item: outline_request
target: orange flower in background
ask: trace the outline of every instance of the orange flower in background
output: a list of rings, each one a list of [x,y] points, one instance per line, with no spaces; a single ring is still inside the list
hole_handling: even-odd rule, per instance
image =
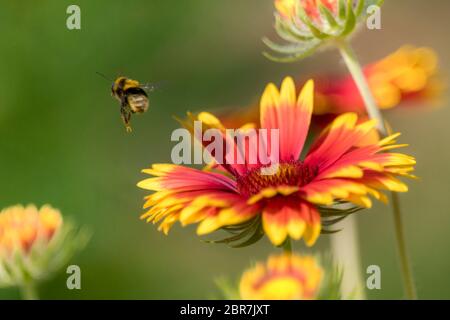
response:
[[[431,48],[409,46],[405,46],[386,57],[365,67],[364,71],[378,105],[383,109],[392,109],[397,107],[416,106],[423,108],[439,104],[445,88],[445,84],[438,71],[438,58],[436,54]],[[316,77],[315,105],[313,112],[312,124],[324,127],[338,115],[347,112],[357,112],[361,120],[367,119],[364,103],[351,76],[341,77],[321,75]],[[245,123],[257,123],[259,116],[259,106],[255,104],[251,107],[245,108],[236,111],[232,110],[222,111],[221,119],[226,127],[239,127]],[[377,140],[377,135],[375,131],[372,135]]]
[[[47,204],[39,209],[32,205],[25,207],[18,205],[4,209],[0,213],[0,254],[8,256],[17,251],[28,253],[33,246],[48,243],[60,228],[63,222],[60,212]]]
[[[417,48],[410,46],[405,46],[381,60],[365,67],[364,72],[379,107],[383,109],[390,109],[407,102],[425,102],[429,103],[437,100],[441,96],[444,85],[438,74],[438,59],[436,53],[430,48]],[[318,115],[327,114],[339,114],[350,111],[365,115],[365,106],[354,81],[350,76],[338,79],[323,77],[317,82],[316,103],[314,114]]]
[[[265,264],[259,263],[254,267],[245,272],[241,278],[239,287],[241,298],[245,300],[311,300],[317,298],[323,277],[324,271],[315,258],[311,256],[302,256],[286,254],[270,257]]]
[[[415,161],[412,157],[388,151],[403,146],[395,144],[396,134],[376,143],[360,146],[362,142],[375,126],[374,120],[358,124],[356,113],[347,113],[338,117],[325,129],[302,159],[300,157],[309,129],[313,107],[313,81],[308,81],[297,97],[294,81],[286,77],[279,91],[274,84],[269,84],[262,95],[260,106],[260,129],[279,129],[279,158],[278,170],[269,176],[261,172],[271,165],[245,163],[241,164],[225,163],[218,172],[204,171],[177,165],[159,164],[142,171],[155,177],[141,181],[137,186],[155,192],[147,197],[144,206],[148,211],[141,217],[150,222],[161,222],[160,229],[166,233],[175,222],[179,221],[183,225],[198,223],[197,234],[204,235],[221,228],[231,228],[241,225],[249,226],[261,221],[262,229],[274,245],[281,245],[288,237],[297,240],[303,238],[308,247],[315,243],[322,229],[320,208],[334,204],[338,201],[349,202],[362,207],[372,207],[370,196],[385,202],[385,197],[381,190],[407,192],[407,186],[399,180],[398,176],[410,176]],[[206,127],[218,129],[226,140],[225,128],[218,119],[208,113],[200,113],[197,117]]]
[[[39,208],[33,205],[24,206],[17,205],[0,210],[0,287],[15,287],[29,288],[48,278],[65,265],[72,258],[75,253],[83,248],[89,239],[89,235],[84,231],[77,231],[70,222],[64,221],[60,211],[47,204]],[[34,291],[25,290],[27,299],[33,299],[37,297]]]

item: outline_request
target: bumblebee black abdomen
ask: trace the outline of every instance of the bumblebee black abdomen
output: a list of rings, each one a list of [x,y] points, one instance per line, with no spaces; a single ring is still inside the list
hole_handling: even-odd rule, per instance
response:
[[[143,89],[139,88],[130,88],[125,91],[125,96],[132,112],[135,113],[143,113],[148,110],[149,105],[148,98],[146,93]]]

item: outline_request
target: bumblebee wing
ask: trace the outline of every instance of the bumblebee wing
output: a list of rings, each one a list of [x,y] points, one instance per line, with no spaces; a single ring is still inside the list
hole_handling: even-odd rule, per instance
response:
[[[148,92],[152,92],[156,90],[160,90],[161,88],[165,86],[165,82],[159,82],[155,83],[146,83],[141,85],[140,87],[146,91]]]
[[[143,84],[142,83],[141,88],[144,90],[148,92],[152,92],[156,90],[157,88],[157,86],[155,84],[151,83],[145,83],[147,84]]]

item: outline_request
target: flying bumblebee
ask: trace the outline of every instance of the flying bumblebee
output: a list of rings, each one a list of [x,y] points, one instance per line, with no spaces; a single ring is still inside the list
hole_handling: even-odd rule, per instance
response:
[[[137,81],[122,76],[119,77],[113,82],[111,90],[112,95],[120,102],[120,113],[123,121],[126,128],[127,132],[131,132],[132,130],[130,125],[131,115],[137,113],[143,113],[147,111],[149,106],[149,102],[147,92],[151,92],[155,90],[156,86],[152,84],[141,84]]]

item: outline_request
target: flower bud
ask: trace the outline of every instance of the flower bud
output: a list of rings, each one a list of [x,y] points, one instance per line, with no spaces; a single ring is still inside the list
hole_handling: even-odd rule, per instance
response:
[[[359,23],[367,17],[369,7],[373,5],[381,5],[384,0],[275,0],[274,4],[276,9],[275,16],[276,19],[275,28],[278,34],[287,44],[279,45],[265,38],[264,41],[269,48],[282,56],[276,57],[268,53],[264,53],[269,59],[281,62],[287,62],[301,59],[315,52],[315,50],[330,40],[340,40],[351,35]]]
[[[26,283],[40,281],[56,271],[72,257],[74,253],[84,245],[87,239],[85,234],[75,232],[71,224],[63,221],[63,218],[59,210],[53,208],[49,205],[44,205],[39,209],[33,205],[24,206],[17,205],[1,210],[0,215],[0,286],[22,286]]]
[[[266,263],[259,263],[244,273],[240,282],[239,289],[241,298],[245,300],[303,300],[328,299],[338,298],[339,294],[336,295],[340,285],[340,276],[330,268],[324,268],[316,257],[312,256],[302,256],[294,254],[286,253],[281,255],[271,256]]]

